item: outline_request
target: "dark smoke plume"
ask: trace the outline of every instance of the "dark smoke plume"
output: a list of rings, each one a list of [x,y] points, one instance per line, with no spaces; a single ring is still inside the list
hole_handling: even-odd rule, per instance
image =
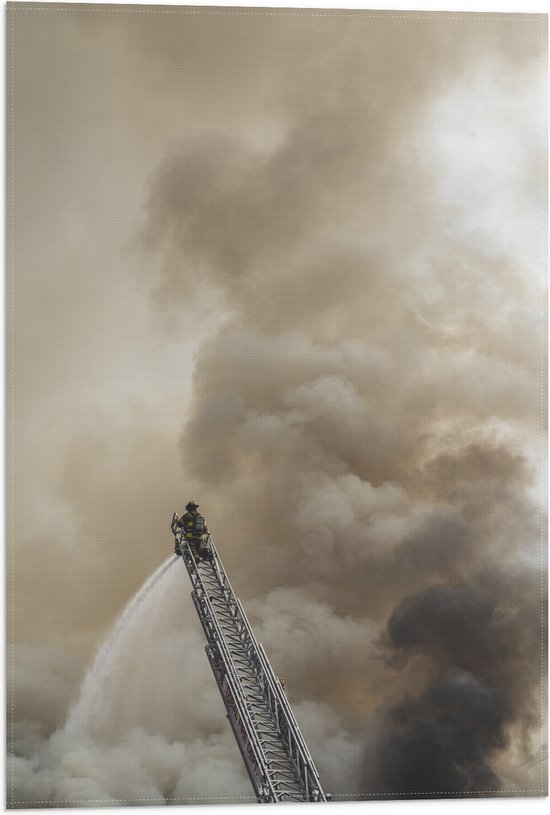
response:
[[[509,744],[511,726],[519,722],[524,731],[536,726],[540,715],[540,598],[534,596],[531,575],[524,573],[505,575],[496,570],[492,573],[472,577],[468,585],[436,585],[403,599],[391,614],[381,640],[387,658],[397,668],[403,668],[416,659],[427,671],[428,685],[420,695],[408,694],[382,712],[377,745],[375,786],[382,790],[392,790],[406,797],[408,793],[442,795],[448,792],[489,794],[501,789],[502,783],[490,766],[491,755]]]

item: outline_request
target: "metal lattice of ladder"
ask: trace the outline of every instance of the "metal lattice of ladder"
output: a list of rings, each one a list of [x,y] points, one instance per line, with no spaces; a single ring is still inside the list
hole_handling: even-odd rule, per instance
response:
[[[259,803],[273,803],[297,801],[319,802],[331,800],[321,787],[319,776],[280,681],[273,671],[262,646],[257,641],[241,604],[234,593],[210,534],[204,544],[208,558],[197,560],[177,523],[179,517],[175,514],[172,521],[177,553],[181,555],[192,583],[192,598],[207,639],[206,651],[239,748]]]

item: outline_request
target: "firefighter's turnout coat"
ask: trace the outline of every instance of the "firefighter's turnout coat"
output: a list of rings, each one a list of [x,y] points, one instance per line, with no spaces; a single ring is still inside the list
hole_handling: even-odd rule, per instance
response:
[[[186,512],[179,520],[177,525],[183,529],[186,540],[198,546],[202,540],[203,536],[208,534],[208,530],[203,516],[199,514],[194,514],[190,512]]]

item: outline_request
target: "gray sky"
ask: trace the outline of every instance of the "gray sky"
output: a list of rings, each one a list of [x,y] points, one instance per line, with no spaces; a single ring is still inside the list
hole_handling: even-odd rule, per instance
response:
[[[191,496],[199,498],[218,545],[274,663],[291,678],[292,696],[335,793],[427,792],[403,783],[431,783],[424,764],[450,715],[453,738],[465,737],[467,759],[450,749],[437,770],[439,781],[472,793],[487,788],[531,789],[538,781],[528,759],[540,744],[537,707],[540,638],[536,592],[540,584],[542,303],[544,246],[542,198],[544,20],[537,16],[263,13],[176,13],[39,8],[10,10],[13,33],[13,261],[9,319],[13,352],[12,523],[10,547],[15,583],[12,634],[18,649],[19,795],[60,801],[71,795],[139,798],[132,774],[115,790],[109,750],[94,743],[80,772],[65,760],[74,748],[48,738],[63,722],[85,666],[130,597],[170,550],[169,519]],[[193,617],[182,573],[150,613],[148,645],[127,646],[119,676],[135,675],[135,692],[125,706],[126,686],[122,679],[103,700],[114,724],[104,743],[123,744],[138,779],[146,766],[155,795],[171,800],[193,796],[203,753],[224,764],[218,775],[235,796],[244,779],[222,715],[207,719],[215,696],[195,620],[165,631],[172,616]],[[175,677],[185,675],[191,691],[179,714],[150,689]],[[150,737],[166,752],[165,772],[146,765]],[[39,782],[29,776],[27,761],[40,754],[45,770]],[[404,743],[422,764],[398,766]],[[434,741],[416,743],[419,722],[429,725]],[[145,667],[134,656],[143,646],[155,652]],[[477,631],[477,639],[456,640],[457,627]],[[475,712],[481,703],[492,715],[481,722]],[[199,687],[206,694],[193,717]],[[81,792],[68,792],[74,773]]]

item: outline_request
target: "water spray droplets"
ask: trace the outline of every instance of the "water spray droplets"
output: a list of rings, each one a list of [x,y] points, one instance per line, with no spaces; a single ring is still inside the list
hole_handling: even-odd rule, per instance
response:
[[[137,612],[156,585],[176,561],[177,557],[172,555],[153,573],[131,599],[98,652],[93,664],[87,673],[83,684],[79,700],[70,713],[65,729],[66,735],[84,735],[89,729],[92,723],[93,713],[102,686],[109,676],[116,661],[117,646],[122,640],[124,634]]]

